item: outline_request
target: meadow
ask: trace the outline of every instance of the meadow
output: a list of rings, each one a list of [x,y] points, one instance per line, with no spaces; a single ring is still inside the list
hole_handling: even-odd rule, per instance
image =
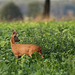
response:
[[[65,21],[59,22],[54,21],[50,22],[0,22],[0,75],[75,75],[75,22],[73,21]],[[34,44],[39,45],[42,49],[42,53],[44,57],[42,60],[41,56],[37,53],[33,53],[32,55],[32,58],[28,56],[24,55],[20,58],[19,59],[15,57],[15,56],[12,52],[12,50],[10,46],[10,42],[12,31],[12,29],[15,29],[18,33],[18,37],[20,40],[21,41],[17,43],[26,44]]]

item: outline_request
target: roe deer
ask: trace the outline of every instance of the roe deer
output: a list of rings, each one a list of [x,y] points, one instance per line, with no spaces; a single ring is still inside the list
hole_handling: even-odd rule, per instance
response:
[[[32,56],[31,57],[32,53],[34,52],[38,52],[42,57],[43,59],[42,53],[41,55],[41,50],[40,46],[33,44],[18,44],[14,42],[19,42],[20,41],[16,35],[18,34],[14,32],[16,31],[14,30],[11,36],[11,41],[10,39],[12,51],[17,58],[19,58],[23,55],[25,54],[30,56],[31,58]]]

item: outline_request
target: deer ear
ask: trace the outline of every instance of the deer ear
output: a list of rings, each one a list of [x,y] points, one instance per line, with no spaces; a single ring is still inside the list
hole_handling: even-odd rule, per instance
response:
[[[15,34],[15,32],[12,33]]]
[[[13,34],[15,34],[15,30],[13,28],[12,32],[13,30]]]
[[[17,31],[16,34],[17,36]]]

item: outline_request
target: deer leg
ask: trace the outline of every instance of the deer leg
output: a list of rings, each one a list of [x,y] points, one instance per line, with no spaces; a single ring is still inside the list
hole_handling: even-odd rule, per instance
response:
[[[32,58],[32,56],[30,54],[29,56]]]
[[[14,55],[17,57],[18,59],[18,55]]]
[[[21,56],[15,55],[17,58],[21,58]]]
[[[29,55],[31,57],[32,57],[30,53]]]
[[[29,55],[32,59],[32,53],[33,53],[31,49],[29,49]]]
[[[44,58],[41,52],[38,53],[40,54],[42,58]]]

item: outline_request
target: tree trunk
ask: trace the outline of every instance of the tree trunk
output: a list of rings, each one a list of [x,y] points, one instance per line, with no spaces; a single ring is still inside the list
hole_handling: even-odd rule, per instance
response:
[[[49,18],[50,14],[50,0],[45,0],[44,11],[44,15],[43,13],[44,17],[45,18]]]

